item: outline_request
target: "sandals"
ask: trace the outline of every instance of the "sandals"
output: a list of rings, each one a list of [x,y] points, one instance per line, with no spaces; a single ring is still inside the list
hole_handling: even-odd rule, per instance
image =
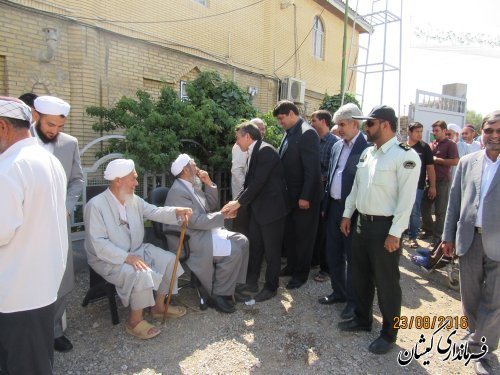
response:
[[[178,318],[183,316],[187,314],[187,310],[184,306],[179,306],[169,305],[167,314],[167,318]],[[154,319],[163,319],[163,312],[159,313],[157,312],[153,312],[151,309],[151,314]]]
[[[413,240],[409,240],[410,245],[408,246],[411,248],[416,249],[420,247],[420,245],[418,243],[416,239],[411,239]]]
[[[145,320],[143,320],[137,324],[134,328],[130,328],[126,322],[126,332],[131,335],[144,340],[153,338],[159,335],[161,332],[158,328],[151,324]],[[150,333],[148,332],[153,328],[157,328],[158,330],[156,332]]]
[[[315,276],[313,277],[314,281],[319,282],[325,282],[329,280],[330,279],[329,275],[325,272],[321,271]]]

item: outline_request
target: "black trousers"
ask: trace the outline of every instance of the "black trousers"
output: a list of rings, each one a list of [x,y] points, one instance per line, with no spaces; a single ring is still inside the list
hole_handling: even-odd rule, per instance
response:
[[[249,240],[250,245],[249,254],[249,259],[247,275],[247,283],[252,284],[256,284],[260,276],[262,261],[264,257],[266,261],[265,283],[264,288],[274,291],[279,287],[279,277],[281,265],[281,254],[286,216],[273,222],[263,225],[258,224],[253,215],[250,215]]]
[[[350,235],[346,237],[340,230],[340,224],[345,206],[345,203],[331,199],[329,199],[326,222],[327,226],[326,235],[326,256],[330,272],[331,285],[335,295],[341,298],[345,298],[351,305],[355,305],[355,300],[352,279],[352,253],[351,249],[352,239],[352,233],[355,229],[355,225],[351,225],[351,231]]]
[[[16,375],[52,375],[54,336],[54,304],[50,305],[37,309],[11,313],[0,313],[0,364],[1,374]]]
[[[373,221],[365,220],[360,214],[353,236],[352,247],[353,265],[353,283],[356,301],[355,319],[360,325],[371,326],[373,319],[373,301],[376,287],[378,300],[383,319],[381,336],[388,341],[392,342],[396,341],[398,331],[394,328],[395,318],[400,316],[401,310],[402,293],[399,282],[400,278],[399,263],[401,252],[401,241],[399,249],[393,252],[388,252],[384,247],[384,243],[392,223],[392,219]]]
[[[304,282],[308,279],[319,218],[319,212],[320,206],[319,202],[310,202],[310,208],[306,210],[301,209],[297,207],[292,209],[287,218],[285,227],[284,244],[286,250],[287,260],[287,267],[291,274],[292,278]]]

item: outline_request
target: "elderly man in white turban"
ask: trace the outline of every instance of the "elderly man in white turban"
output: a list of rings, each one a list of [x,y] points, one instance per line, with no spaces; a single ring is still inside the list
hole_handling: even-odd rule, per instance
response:
[[[151,312],[153,318],[161,319],[165,308],[163,303],[174,267],[175,257],[173,253],[143,242],[145,219],[172,224],[188,220],[193,212],[190,208],[174,207],[157,207],[147,203],[133,192],[138,183],[134,162],[126,159],[116,159],[109,163],[105,171],[104,178],[110,182],[109,188],[89,201],[84,209],[84,219],[86,231],[85,246],[89,265],[108,282],[114,284],[124,306],[130,306],[131,312],[126,324],[126,332],[142,339],[154,338],[161,331],[143,318],[143,309],[152,306]],[[169,306],[168,317],[180,317],[186,313],[186,309],[178,306]],[[183,273],[182,267],[178,267],[176,277]],[[173,294],[177,294],[177,279],[173,289]],[[153,295],[153,290],[157,291],[156,300]]]
[[[233,294],[237,301],[243,301],[250,298],[244,294],[240,290],[236,291],[236,283],[244,284],[246,280],[249,252],[249,244],[247,238],[242,234],[228,231],[223,228],[225,218],[233,218],[234,214],[215,212],[218,207],[218,199],[217,186],[213,184],[207,172],[199,169],[193,159],[186,154],[182,154],[172,163],[171,172],[176,178],[167,196],[166,205],[179,205],[192,208],[193,215],[188,225],[186,234],[190,236],[189,243],[191,252],[187,264],[191,270],[199,279],[203,287],[211,296],[208,302],[210,306],[224,313],[232,313],[236,311],[235,307],[227,301]],[[173,238],[168,238],[169,247],[174,245]],[[205,191],[201,190],[204,185]]]

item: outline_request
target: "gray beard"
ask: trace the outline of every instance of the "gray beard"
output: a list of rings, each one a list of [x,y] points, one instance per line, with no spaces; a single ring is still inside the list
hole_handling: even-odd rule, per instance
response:
[[[194,176],[191,183],[192,183],[194,189],[198,191],[202,191],[202,188],[203,184],[200,178],[196,176]]]

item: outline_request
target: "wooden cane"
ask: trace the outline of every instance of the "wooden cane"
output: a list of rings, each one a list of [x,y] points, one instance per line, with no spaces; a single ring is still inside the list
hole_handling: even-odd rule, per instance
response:
[[[171,299],[172,292],[176,277],[176,273],[184,240],[185,234],[187,227],[187,220],[186,218],[182,225],[181,229],[179,242],[176,253],[176,257],[173,270],[170,281],[168,296],[165,305],[165,309],[163,315],[162,324],[166,324],[165,323],[167,317],[168,309]]]

